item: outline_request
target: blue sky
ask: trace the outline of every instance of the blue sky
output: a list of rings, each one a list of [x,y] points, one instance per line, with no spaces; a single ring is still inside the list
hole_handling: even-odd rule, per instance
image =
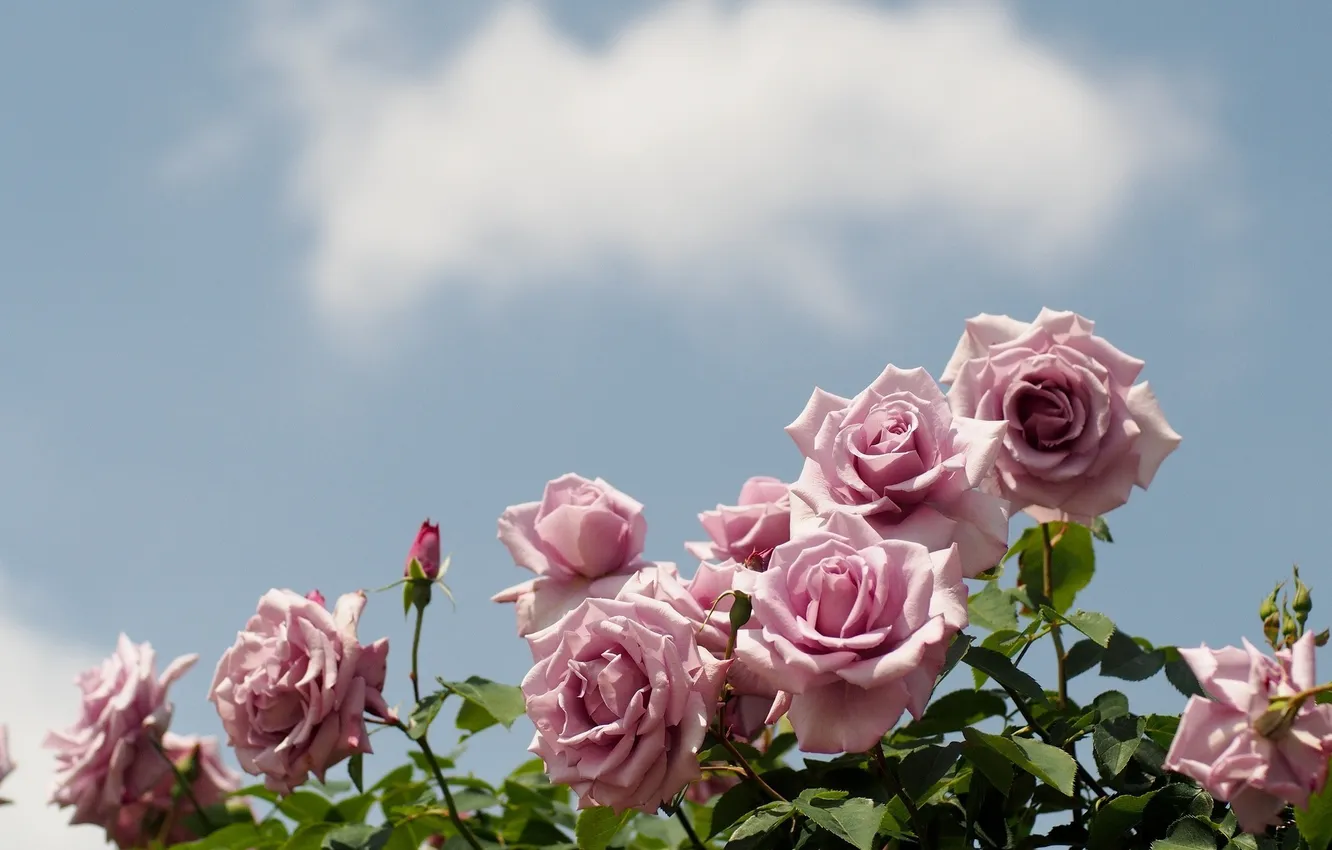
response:
[[[648,505],[648,556],[687,564],[681,542],[699,538],[696,513],[732,499],[750,474],[795,477],[800,459],[783,431],[816,384],[849,396],[891,363],[942,370],[967,316],[984,311],[1031,319],[1043,304],[1083,312],[1118,346],[1139,358],[1183,444],[1146,492],[1109,518],[1115,537],[1083,602],[1157,643],[1233,643],[1258,636],[1257,600],[1298,561],[1318,600],[1332,597],[1323,533],[1329,508],[1326,381],[1330,117],[1316,103],[1332,81],[1319,37],[1332,22],[1328,8],[1097,4],[679,4],[532,4],[325,3],[20,4],[0,31],[0,387],[0,634],[11,651],[0,658],[0,719],[12,723],[21,768],[4,790],[24,804],[1,812],[7,832],[53,848],[98,846],[93,830],[59,830],[64,815],[39,809],[50,767],[36,745],[45,726],[74,716],[73,672],[109,652],[120,629],[169,657],[198,651],[200,666],[175,688],[178,732],[218,732],[206,692],[213,665],[269,586],[341,592],[394,580],[417,523],[427,514],[441,522],[458,608],[432,607],[423,658],[430,672],[518,681],[530,661],[508,610],[486,599],[523,576],[494,537],[505,505],[538,498],[544,481],[567,471],[603,477]],[[406,701],[408,631],[392,594],[372,599],[362,634],[391,637],[392,701]],[[464,765],[493,777],[524,758],[526,730],[480,737]],[[1149,708],[1176,710],[1183,702],[1162,680],[1132,691]]]

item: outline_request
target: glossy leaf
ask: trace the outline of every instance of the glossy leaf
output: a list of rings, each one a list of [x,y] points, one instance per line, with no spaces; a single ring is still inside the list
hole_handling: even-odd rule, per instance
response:
[[[849,797],[845,792],[822,789],[806,789],[794,802],[794,807],[811,821],[831,833],[846,841],[859,850],[873,850],[874,838],[883,819],[884,810],[871,799],[860,797]]]
[[[1059,748],[1026,738],[991,735],[970,728],[964,731],[965,739],[971,743],[990,747],[1018,767],[1030,773],[1067,796],[1072,796],[1076,764],[1071,756]]]

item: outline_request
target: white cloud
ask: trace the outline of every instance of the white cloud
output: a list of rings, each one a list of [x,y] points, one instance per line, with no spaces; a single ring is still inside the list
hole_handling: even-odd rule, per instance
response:
[[[52,754],[40,746],[48,729],[73,722],[79,705],[79,694],[73,680],[77,673],[100,661],[99,653],[37,627],[32,612],[41,610],[42,600],[27,598],[0,572],[0,667],[0,722],[9,725],[11,751],[18,768],[0,786],[0,795],[14,801],[13,805],[0,807],[0,833],[5,847],[41,848],[45,850],[90,850],[107,847],[102,831],[88,826],[70,827],[69,814],[47,804],[55,774]]]
[[[320,304],[336,319],[400,310],[436,287],[511,293],[530,287],[604,280],[613,268],[621,285],[639,284],[705,298],[763,291],[800,309],[847,317],[846,225],[868,229],[904,266],[878,269],[866,285],[904,287],[906,262],[941,251],[1032,273],[1054,271],[1098,246],[1143,191],[1207,153],[1210,134],[1190,100],[1165,75],[1137,68],[1098,70],[1067,57],[1023,30],[1004,6],[989,2],[883,8],[844,2],[668,3],[634,21],[604,46],[589,47],[558,29],[531,4],[506,3],[457,49],[441,50],[420,64],[405,63],[407,34],[373,6],[347,0],[330,6],[258,5],[255,45],[298,132],[290,199],[313,238],[307,273]]]

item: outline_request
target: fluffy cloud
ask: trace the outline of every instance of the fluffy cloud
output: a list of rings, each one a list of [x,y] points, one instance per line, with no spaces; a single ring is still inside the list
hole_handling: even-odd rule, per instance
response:
[[[47,805],[55,773],[53,755],[39,746],[48,728],[72,723],[78,708],[78,692],[73,683],[76,674],[100,661],[98,653],[36,627],[30,612],[41,609],[42,600],[26,599],[0,571],[0,663],[0,721],[10,727],[10,743],[17,768],[0,789],[0,795],[13,800],[15,805],[0,807],[0,834],[6,847],[41,848],[45,850],[90,850],[107,847],[100,829],[68,826],[69,813]]]
[[[974,254],[980,261],[1032,273],[1059,269],[1098,246],[1143,192],[1206,154],[1210,133],[1167,76],[1139,68],[1093,68],[1040,42],[999,3],[941,4],[887,8],[844,2],[667,3],[634,20],[604,45],[588,46],[555,26],[532,4],[502,4],[462,43],[411,63],[408,33],[373,6],[347,0],[316,6],[258,5],[254,45],[297,132],[290,201],[313,238],[307,275],[321,305],[337,318],[395,311],[440,286],[509,294],[530,287],[609,280],[702,297],[757,293],[835,319],[847,316],[848,232],[872,233],[904,266],[877,269],[866,285],[907,286],[905,268],[938,252]]]

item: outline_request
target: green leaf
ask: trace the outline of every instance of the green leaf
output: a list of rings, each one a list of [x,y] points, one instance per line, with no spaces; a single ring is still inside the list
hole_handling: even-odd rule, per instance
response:
[[[1295,820],[1301,834],[1307,842],[1311,850],[1326,850],[1332,843],[1332,781],[1324,786],[1321,793],[1310,796],[1306,808],[1295,810]]]
[[[1114,543],[1113,538],[1108,527],[1108,525],[1103,517],[1098,516],[1093,519],[1090,529],[1093,536],[1097,539],[1107,543]]]
[[[755,844],[762,838],[793,818],[796,810],[790,803],[774,802],[761,807],[736,827],[727,843],[727,847],[748,846]]]
[[[1018,620],[1014,601],[1007,591],[1001,589],[994,583],[989,583],[980,592],[969,597],[968,608],[970,622],[985,628],[992,632],[1007,630],[1017,631]]]
[[[520,688],[496,683],[480,677],[473,676],[462,682],[447,682],[439,680],[441,685],[474,705],[506,728],[510,728],[515,720],[525,713],[525,700]]]
[[[1187,697],[1195,696],[1208,697],[1207,693],[1201,686],[1192,670],[1184,660],[1176,647],[1162,647],[1165,659],[1164,667],[1167,680],[1183,695]]]
[[[1029,675],[1015,667],[1008,657],[1001,653],[984,647],[972,646],[964,656],[963,661],[973,668],[987,675],[1021,695],[1035,702],[1046,703],[1048,699],[1041,685]]]
[[[764,804],[768,799],[762,790],[753,781],[744,781],[723,793],[714,803],[709,838],[713,837]]]
[[[1087,850],[1117,850],[1125,844],[1124,836],[1142,820],[1144,810],[1156,792],[1152,791],[1140,796],[1119,795],[1110,799],[1097,811],[1091,820]]]
[[[1012,763],[989,745],[967,741],[963,747],[963,756],[972,764],[973,768],[983,774],[993,787],[1003,795],[1007,796],[1012,785],[1014,770]]]
[[[1111,637],[1102,660],[1100,671],[1101,675],[1132,681],[1141,681],[1149,678],[1161,670],[1165,661],[1165,654],[1160,650],[1145,651],[1134,639],[1117,629]]]
[[[1066,678],[1071,679],[1091,669],[1101,662],[1103,657],[1103,648],[1088,637],[1072,645],[1066,653],[1065,668]]]
[[[341,823],[363,823],[376,799],[374,793],[364,793],[359,795],[344,798],[338,801],[326,817],[326,821]]]
[[[954,767],[961,753],[962,743],[954,741],[941,746],[928,745],[910,752],[901,759],[900,771],[903,789],[914,799],[920,799]]]
[[[968,726],[974,725],[989,717],[1004,716],[1008,705],[1002,696],[992,691],[978,691],[966,689],[949,692],[932,700],[921,719],[907,725],[903,732],[914,737],[925,737],[959,731]]]
[[[348,762],[348,776],[358,792],[364,792],[363,783],[363,754],[359,751],[352,754]]]
[[[1143,827],[1147,834],[1162,834],[1167,832],[1168,827],[1183,817],[1192,816],[1203,818],[1211,816],[1215,802],[1208,792],[1190,782],[1181,781],[1168,784],[1157,790],[1143,812]]]
[[[1105,720],[1093,729],[1093,751],[1095,760],[1103,775],[1107,777],[1117,777],[1123,772],[1142,743],[1142,736],[1145,730],[1145,719],[1127,715]]]
[[[1049,523],[1054,544],[1051,561],[1052,593],[1048,604],[1061,613],[1071,607],[1077,593],[1089,584],[1095,572],[1095,558],[1090,530],[1076,523]],[[1032,535],[1033,540],[1019,554],[1019,584],[1028,588],[1033,597],[1043,596],[1043,545],[1040,527],[1024,531],[1023,540]]]
[[[1112,635],[1115,630],[1115,625],[1106,615],[1095,612],[1087,612],[1080,609],[1064,616],[1065,621],[1102,647],[1108,647]]]
[[[440,690],[426,696],[417,705],[410,715],[408,723],[408,736],[414,740],[419,740],[425,737],[449,694],[449,690]]]
[[[307,823],[324,821],[327,814],[332,808],[332,801],[320,795],[309,791],[298,790],[281,798],[278,804],[278,810],[296,822]]]
[[[575,832],[576,839],[579,850],[605,850],[615,836],[634,814],[632,809],[618,814],[608,807],[596,807],[579,811]]]
[[[1128,715],[1129,711],[1129,700],[1122,692],[1111,690],[1098,695],[1093,702],[1093,706],[1096,710],[1098,722],[1101,722]]]
[[[475,734],[493,726],[498,725],[498,721],[487,711],[475,703],[463,700],[460,705],[455,721],[455,727],[469,734]]]
[[[973,638],[969,635],[960,632],[954,635],[946,652],[944,664],[936,678],[936,685],[944,679],[956,666],[972,643]]]
[[[967,742],[990,747],[1018,767],[1058,790],[1065,796],[1072,796],[1076,765],[1075,760],[1060,748],[1020,737],[1009,738],[999,735],[990,735],[968,727],[963,733]]]
[[[325,836],[321,850],[382,850],[393,832],[393,827],[386,825],[380,826],[362,825],[358,824],[339,827]]]
[[[1216,835],[1212,827],[1205,821],[1197,817],[1185,817],[1172,825],[1167,837],[1152,842],[1150,850],[1216,850]]]
[[[331,832],[341,827],[337,824],[331,823],[312,823],[300,826],[281,846],[281,850],[320,850],[327,835]]]
[[[883,819],[884,807],[875,804],[873,800],[861,797],[848,797],[845,792],[831,792],[825,789],[807,789],[801,793],[794,802],[795,808],[812,822],[849,843],[859,850],[873,850],[874,838]]]

